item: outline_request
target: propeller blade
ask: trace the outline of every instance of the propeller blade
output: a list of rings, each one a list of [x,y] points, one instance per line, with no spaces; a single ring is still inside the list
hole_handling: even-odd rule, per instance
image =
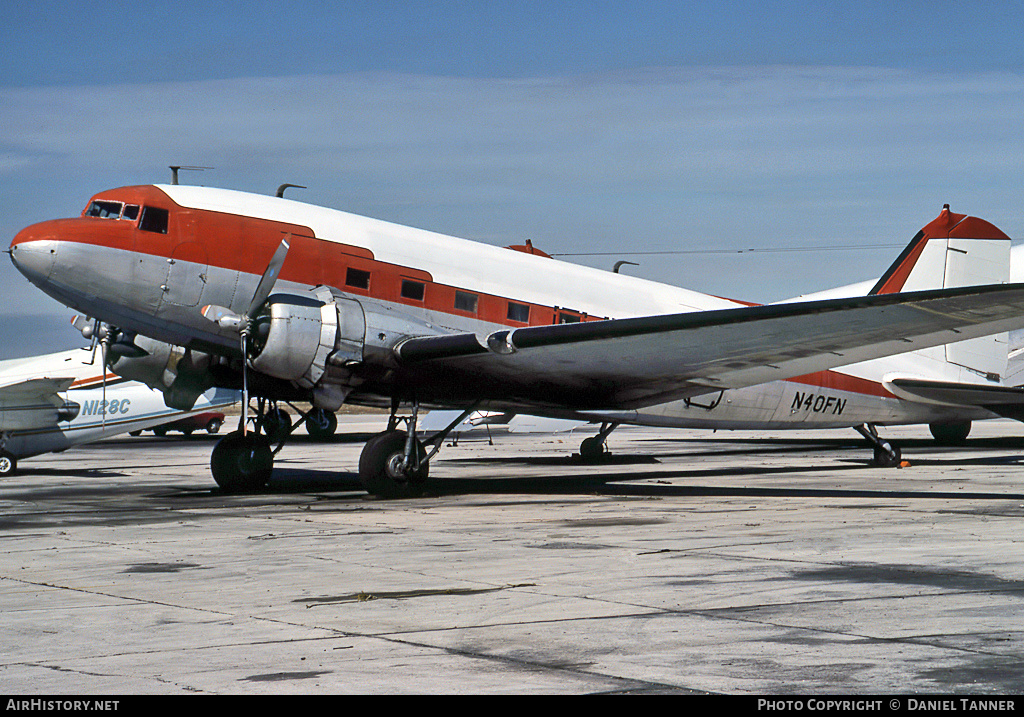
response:
[[[290,247],[289,242],[290,233],[284,237],[274,253],[258,284],[245,316],[240,315],[225,307],[216,305],[208,305],[202,308],[202,315],[222,327],[237,330],[240,335],[240,346],[242,357],[241,373],[243,382],[242,397],[242,407],[240,419],[240,431],[243,436],[247,435],[249,391],[248,380],[247,336],[251,324],[260,308],[269,297],[273,289]]]
[[[247,371],[247,334],[243,332],[240,338],[240,344],[242,356],[242,377],[243,381],[242,398],[242,406],[240,420],[240,430],[243,436],[247,435],[248,412],[249,398]]]
[[[272,291],[285,260],[290,246],[288,240],[291,235],[287,235],[282,240],[261,278],[246,314],[248,318],[253,319],[256,313],[269,296]]]
[[[101,431],[105,432],[106,422],[106,408],[108,405],[106,395],[107,358],[107,354],[109,341],[109,336],[104,336],[100,343],[101,356],[102,364],[101,368],[102,374],[102,400],[101,427]]]

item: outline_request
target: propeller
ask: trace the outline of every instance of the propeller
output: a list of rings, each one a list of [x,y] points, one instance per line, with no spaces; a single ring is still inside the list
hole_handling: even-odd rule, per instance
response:
[[[286,235],[275,251],[259,282],[245,314],[238,314],[225,307],[216,305],[207,305],[202,308],[202,315],[222,328],[238,332],[242,357],[242,413],[240,421],[240,429],[243,435],[247,435],[249,392],[248,394],[248,337],[260,309],[269,297],[276,282],[289,250],[289,239],[290,235]]]
[[[72,325],[81,332],[84,338],[90,339],[92,355],[90,363],[95,363],[95,350],[99,347],[101,355],[101,377],[102,393],[101,430],[105,431],[106,405],[106,381],[108,353],[113,335],[119,332],[114,328],[97,320],[91,320],[87,317],[76,315],[72,320]]]
[[[103,331],[103,326],[101,325],[100,337],[99,344],[101,353],[102,391],[101,431],[105,433],[107,407],[108,405],[106,396],[107,382],[106,378],[107,372],[107,360],[111,336],[109,331]]]

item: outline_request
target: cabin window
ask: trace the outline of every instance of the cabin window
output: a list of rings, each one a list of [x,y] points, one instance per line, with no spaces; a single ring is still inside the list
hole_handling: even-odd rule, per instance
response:
[[[370,272],[349,267],[346,272],[346,278],[345,282],[347,286],[367,290],[369,289],[370,277]]]
[[[139,227],[142,230],[156,233],[167,234],[169,219],[169,211],[161,208],[145,206],[142,211],[142,218]]]
[[[121,218],[124,219],[134,221],[138,219],[140,207],[137,205],[125,205]]]
[[[507,318],[512,321],[523,323],[529,323],[530,306],[510,301],[508,307]]]
[[[454,309],[472,313],[477,313],[478,296],[472,293],[456,290],[455,296]]]
[[[425,287],[423,282],[414,281],[406,279],[403,279],[401,287],[401,297],[408,299],[419,301],[424,301]]]
[[[582,321],[581,316],[577,314],[564,312],[559,312],[558,319],[558,323],[562,324],[569,323],[577,323]]]

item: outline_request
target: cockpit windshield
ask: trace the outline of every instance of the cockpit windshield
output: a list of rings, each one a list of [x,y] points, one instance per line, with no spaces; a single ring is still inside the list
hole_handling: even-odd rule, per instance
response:
[[[113,219],[122,219],[134,221],[139,217],[139,206],[116,201],[106,200],[93,200],[83,216]]]

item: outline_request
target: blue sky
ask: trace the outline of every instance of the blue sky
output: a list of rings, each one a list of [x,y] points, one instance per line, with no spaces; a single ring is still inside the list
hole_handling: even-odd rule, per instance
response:
[[[18,3],[15,21],[0,27],[0,193],[6,206],[0,225],[8,238],[33,221],[79,213],[90,195],[112,186],[169,181],[168,164],[212,166],[182,181],[269,193],[282,181],[306,185],[294,198],[497,244],[520,243],[527,238],[548,251],[593,266],[610,266],[619,258],[639,261],[635,274],[720,295],[765,302],[878,275],[942,205],[989,219],[1013,237],[1024,237],[1019,175],[1024,145],[1024,52],[1017,36],[1024,11],[1009,3],[593,2],[407,2]],[[76,345],[67,310],[48,300],[3,261],[0,274],[0,357],[28,355]]]

